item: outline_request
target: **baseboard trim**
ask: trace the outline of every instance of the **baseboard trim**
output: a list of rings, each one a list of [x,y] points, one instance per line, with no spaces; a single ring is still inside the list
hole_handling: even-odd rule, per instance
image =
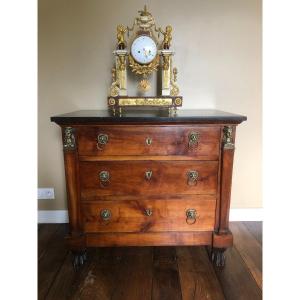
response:
[[[245,209],[230,209],[230,213],[229,218],[230,221],[263,221],[263,209],[261,208],[249,208]]]
[[[263,221],[263,209],[261,208],[251,208],[247,209],[230,209],[230,218],[229,216],[230,221]],[[67,210],[39,210],[38,213],[38,223],[68,223],[69,221],[68,214]]]

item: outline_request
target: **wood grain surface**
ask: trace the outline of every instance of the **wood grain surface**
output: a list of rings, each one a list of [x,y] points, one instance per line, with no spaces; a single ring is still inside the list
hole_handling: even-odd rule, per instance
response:
[[[196,156],[198,155],[209,156],[217,156],[219,148],[220,127],[216,126],[212,128],[203,126],[127,126],[120,126],[116,125],[112,126],[103,126],[90,126],[78,127],[77,131],[78,143],[78,149],[79,155],[97,155],[101,156],[112,155],[186,155]],[[193,132],[199,134],[199,143],[194,147],[189,147],[189,135]],[[97,138],[99,134],[104,134],[108,136],[108,140],[106,144],[101,147],[97,146]],[[151,143],[149,146],[146,142],[147,137],[151,139]]]
[[[81,193],[82,197],[92,197],[96,195],[133,195],[137,194],[141,195],[180,194],[216,194],[218,181],[218,162],[212,161],[178,161],[174,162],[168,161],[105,161],[101,162],[80,162],[80,175]],[[198,171],[198,179],[193,183],[189,181],[188,174],[189,171]],[[101,183],[99,176],[102,171],[109,172],[109,182]],[[151,178],[147,179],[145,174],[148,170],[152,172]]]
[[[180,200],[154,200],[110,201],[101,201],[90,203],[85,203],[81,204],[85,232],[150,232],[173,231],[212,231],[214,226],[215,200],[205,198],[191,199],[187,197],[184,201]],[[196,219],[187,219],[186,213],[188,209],[195,209],[197,214]],[[110,220],[102,219],[101,214],[104,210],[109,210],[111,215]],[[152,215],[146,215],[146,210]]]

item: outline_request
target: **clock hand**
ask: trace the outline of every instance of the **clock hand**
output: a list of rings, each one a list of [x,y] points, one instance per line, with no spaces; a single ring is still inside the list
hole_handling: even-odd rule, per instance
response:
[[[143,48],[144,52],[144,54],[146,57],[147,58],[152,55],[153,56],[150,49],[147,51],[147,50]]]

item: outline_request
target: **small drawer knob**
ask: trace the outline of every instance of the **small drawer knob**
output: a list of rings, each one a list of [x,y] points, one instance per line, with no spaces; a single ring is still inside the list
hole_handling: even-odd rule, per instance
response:
[[[198,172],[194,170],[191,170],[187,172],[187,181],[188,185],[196,185],[198,180],[199,176]]]
[[[147,216],[151,216],[153,213],[152,209],[145,209],[144,214]]]
[[[145,178],[148,180],[150,180],[152,176],[152,173],[154,173],[150,170],[149,170],[145,172]]]
[[[100,216],[103,221],[107,221],[111,219],[111,215],[112,215],[110,210],[108,209],[103,209],[102,211],[101,209]]]
[[[194,224],[196,222],[197,214],[197,213],[196,209],[187,209],[186,212],[186,223],[190,225]]]
[[[189,135],[188,141],[189,140],[188,144],[189,148],[197,147],[198,145],[199,137],[199,133],[195,132],[191,132]]]
[[[97,138],[97,147],[99,150],[103,150],[104,146],[108,143],[108,135],[106,134],[100,133]]]

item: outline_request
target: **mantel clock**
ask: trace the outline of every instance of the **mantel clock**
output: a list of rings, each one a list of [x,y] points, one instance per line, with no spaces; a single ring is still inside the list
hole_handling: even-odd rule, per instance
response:
[[[122,107],[163,107],[176,110],[176,108],[182,106],[182,98],[179,94],[179,88],[177,82],[177,68],[173,66],[173,60],[174,52],[171,48],[172,34],[172,28],[169,24],[164,30],[156,25],[152,15],[145,6],[143,10],[139,11],[139,16],[135,18],[132,27],[121,25],[117,25],[117,42],[116,49],[113,53],[115,57],[115,65],[112,69],[112,82],[110,88],[108,99],[108,107],[114,111],[121,112]],[[151,85],[149,77],[153,72],[161,72],[160,81],[161,91],[160,95],[150,97],[143,96],[146,92],[150,90]],[[127,85],[127,74],[128,68],[139,80],[137,88],[140,96],[128,96]]]

